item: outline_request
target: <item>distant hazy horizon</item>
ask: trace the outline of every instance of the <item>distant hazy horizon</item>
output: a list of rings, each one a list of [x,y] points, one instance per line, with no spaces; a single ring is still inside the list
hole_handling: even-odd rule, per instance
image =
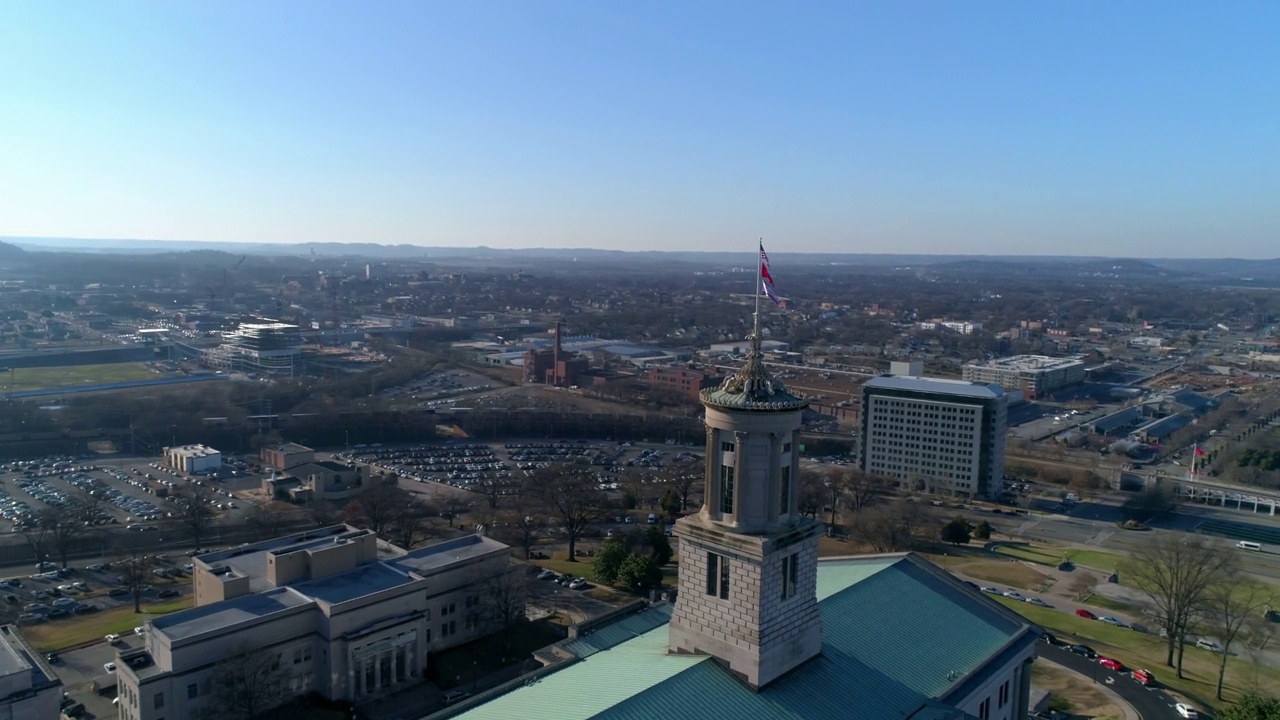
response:
[[[0,5],[0,85],[6,88],[0,127],[0,236],[281,244],[343,242],[430,247],[741,251],[762,236],[771,252],[1194,258],[1270,258],[1280,246],[1280,96],[1270,92],[1280,53],[1271,36],[1280,23],[1280,5],[1175,2],[960,4],[935,0],[785,6],[766,2],[600,4],[575,0],[538,4],[501,0],[458,3],[308,1],[225,4],[139,2],[64,3],[18,0]]]
[[[393,243],[326,241],[267,242],[197,241],[131,238],[90,238],[26,236],[18,237],[0,235],[0,242],[28,248],[53,250],[140,251],[183,251],[201,249],[239,253],[258,249],[269,250],[313,246],[337,246],[341,248],[357,249],[361,246],[375,246],[387,249],[412,248],[424,250],[444,250],[454,254],[468,251],[589,252],[648,254],[677,254],[740,255],[748,259],[755,256],[758,239],[751,239],[735,247],[712,250],[688,249],[615,248],[584,246],[560,247],[533,246],[501,247],[488,245],[454,246]],[[889,251],[868,252],[848,251],[796,250],[780,244],[775,252],[766,242],[766,248],[772,256],[806,255],[890,258],[969,259],[1083,260],[1220,261],[1267,261],[1280,262],[1280,247],[1271,256],[1251,257],[1209,255],[1195,256],[1149,256],[1138,258],[1132,255],[1116,254],[1111,255],[1060,253],[893,252]]]

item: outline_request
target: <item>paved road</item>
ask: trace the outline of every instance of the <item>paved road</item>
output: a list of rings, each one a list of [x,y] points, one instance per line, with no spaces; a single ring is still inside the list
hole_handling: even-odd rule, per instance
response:
[[[1113,671],[1100,665],[1096,662],[1070,652],[1063,648],[1042,643],[1039,647],[1039,655],[1101,683],[1105,683],[1124,700],[1132,705],[1144,720],[1178,720],[1178,716],[1173,709],[1174,700],[1161,689],[1141,686],[1126,673]]]

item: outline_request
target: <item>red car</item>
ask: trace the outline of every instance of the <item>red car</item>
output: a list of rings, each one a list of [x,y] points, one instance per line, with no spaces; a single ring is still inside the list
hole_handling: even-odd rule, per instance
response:
[[[1143,686],[1152,686],[1155,682],[1154,674],[1147,670],[1142,669],[1132,671],[1132,678]]]
[[[1119,661],[1115,659],[1104,657],[1099,657],[1098,662],[1103,666],[1115,671],[1121,671],[1125,670],[1125,666]]]
[[[1092,620],[1096,620],[1097,616],[1089,610],[1085,609],[1077,609],[1075,612],[1076,615],[1080,617]]]

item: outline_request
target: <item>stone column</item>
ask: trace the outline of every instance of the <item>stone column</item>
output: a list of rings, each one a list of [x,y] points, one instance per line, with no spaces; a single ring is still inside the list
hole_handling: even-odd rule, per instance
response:
[[[738,522],[738,518],[741,514],[741,503],[744,480],[748,469],[744,461],[748,454],[744,450],[744,446],[750,435],[744,431],[737,430],[733,432],[734,438],[734,491],[732,504],[735,526]]]
[[[768,479],[765,491],[768,509],[766,516],[771,523],[779,520],[781,516],[781,474],[780,470],[781,458],[781,440],[784,435],[777,432],[769,432],[770,443]]]
[[[705,429],[707,438],[706,445],[704,477],[704,511],[708,517],[714,518],[719,517],[718,492],[718,477],[716,473],[717,459],[719,451],[716,429],[708,424]]]
[[[1022,720],[1028,717],[1029,709],[1031,670],[1032,661],[1029,659],[1023,662],[1018,671],[1017,682],[1014,686],[1018,694],[1016,701],[1014,718],[1018,720]]]
[[[373,663],[374,677],[374,691],[378,690],[382,688],[383,679],[381,673],[381,657],[383,653],[379,652],[371,657],[371,662]]]

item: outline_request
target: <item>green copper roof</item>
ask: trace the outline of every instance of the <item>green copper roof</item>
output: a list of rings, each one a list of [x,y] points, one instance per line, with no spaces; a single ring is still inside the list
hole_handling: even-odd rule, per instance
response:
[[[884,719],[945,720],[967,717],[937,700],[966,682],[992,658],[1033,645],[1036,636],[1030,625],[1003,607],[974,592],[916,555],[894,555],[819,561],[818,594],[824,625],[823,653],[756,694],[708,657],[666,654],[667,628],[656,628],[465,713],[467,720],[555,717],[559,720],[643,720],[665,717],[727,717],[735,720],[847,717]]]
[[[754,334],[749,338],[751,343],[745,363],[735,374],[727,378],[719,387],[705,389],[700,392],[700,399],[703,404],[722,409],[757,411],[788,411],[801,410],[808,406],[808,401],[788,392],[782,382],[772,377],[764,366],[759,336]]]
[[[707,656],[667,655],[668,632],[665,624],[610,649],[600,651],[558,672],[553,673],[519,689],[498,697],[458,716],[467,720],[511,720],[515,718],[553,718],[557,720],[586,719],[599,714],[641,692],[660,685],[689,667],[711,661]]]

